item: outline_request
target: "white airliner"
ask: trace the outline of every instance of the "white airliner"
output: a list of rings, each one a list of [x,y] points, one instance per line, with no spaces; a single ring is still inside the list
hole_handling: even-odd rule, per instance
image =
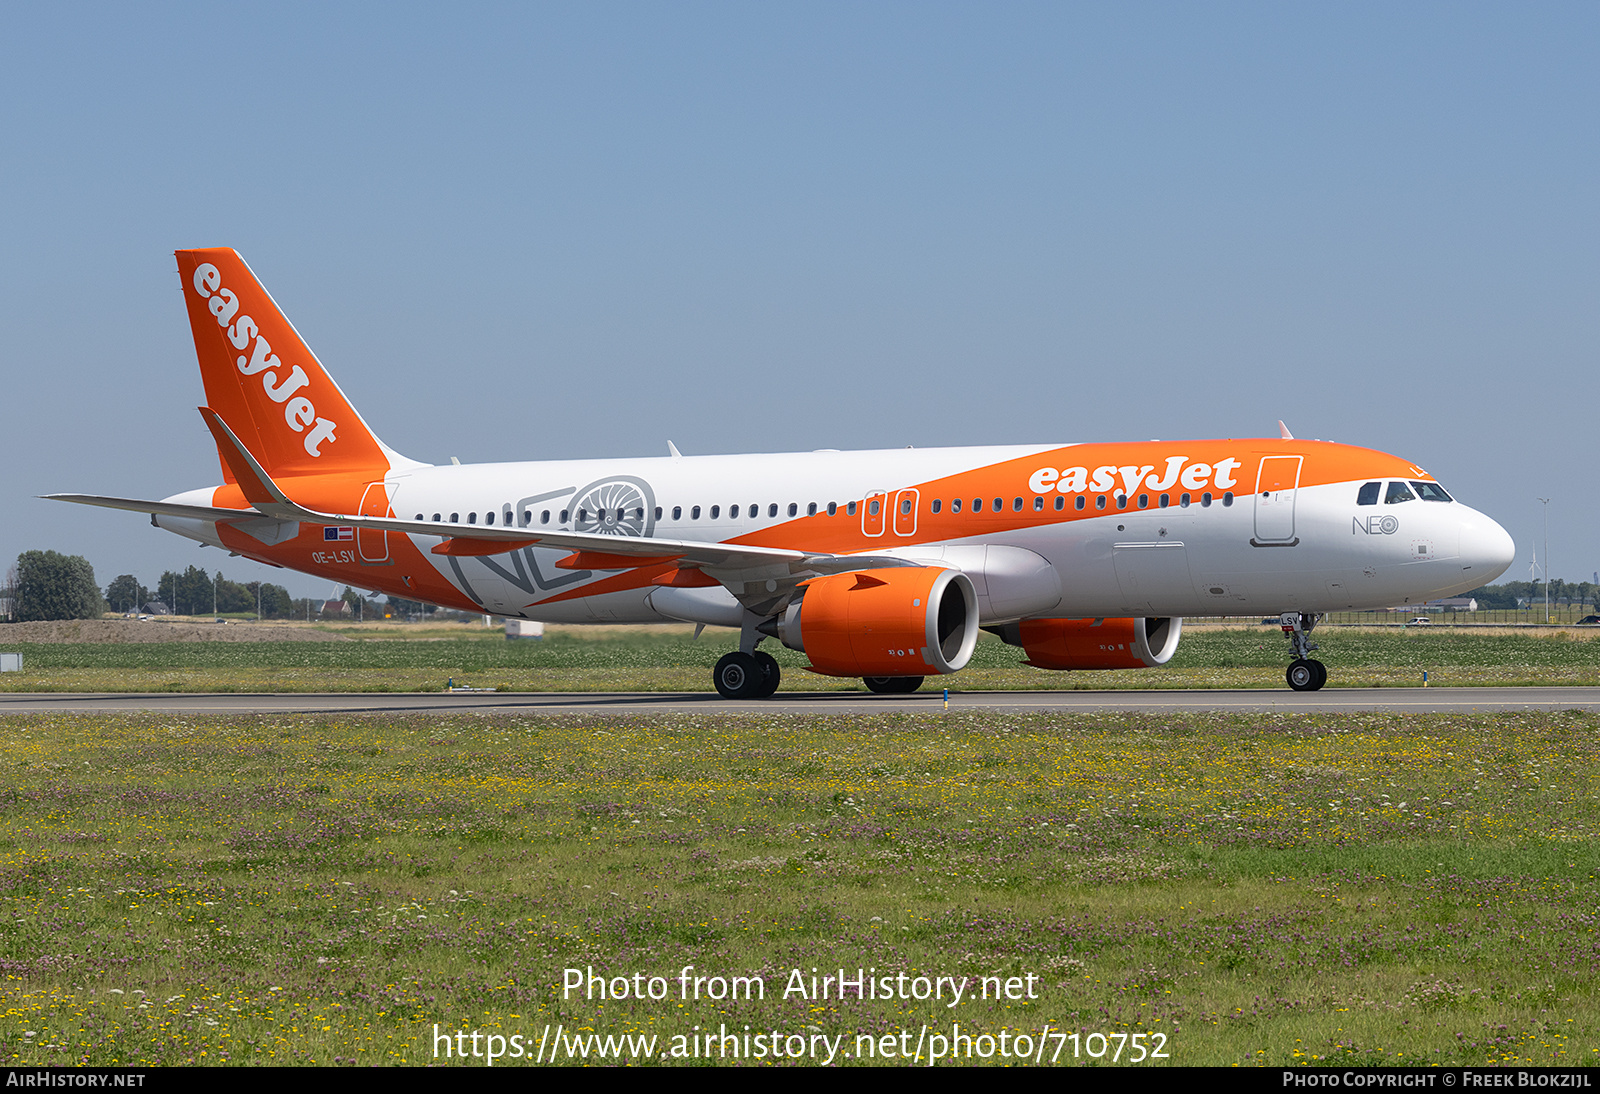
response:
[[[980,628],[1024,649],[1030,666],[1057,670],[1156,667],[1174,655],[1184,615],[1280,615],[1289,646],[1288,685],[1314,691],[1328,679],[1308,635],[1323,612],[1410,603],[1463,592],[1494,580],[1514,559],[1512,538],[1490,518],[1456,501],[1419,466],[1367,448],[1280,438],[681,457],[436,466],[400,457],[369,429],[242,260],[229,248],[176,252],[208,405],[199,409],[218,446],[224,483],[152,501],[69,494],[52,498],[149,513],[155,526],[254,559],[340,582],[458,609],[561,623],[683,622],[739,628],[739,648],[717,662],[713,683],[725,697],[767,697],[779,686],[778,663],[757,647],[768,636],[806,654],[815,673],[863,678],[874,692],[914,691],[927,675],[955,673],[968,663]]]

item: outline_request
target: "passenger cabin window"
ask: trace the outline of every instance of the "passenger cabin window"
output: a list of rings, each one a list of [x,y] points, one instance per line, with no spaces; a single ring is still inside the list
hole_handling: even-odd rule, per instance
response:
[[[1054,499],[1054,508],[1058,511],[1062,511],[1065,507],[1065,497],[1058,493]]]
[[[847,515],[854,516],[857,510],[857,502],[852,501],[847,504]],[[876,508],[874,508],[872,512],[876,513]],[[873,506],[877,506],[875,502]]]
[[[974,498],[972,505],[972,513],[981,513],[983,510],[983,498]]]
[[[434,513],[432,516],[432,520],[435,522],[441,521],[441,513]]]
[[[691,520],[698,520],[701,515],[701,506],[693,506],[691,509]]]
[[[1363,485],[1358,492],[1357,504],[1362,506],[1377,505],[1382,485],[1380,482],[1370,482]]]
[[[769,505],[769,510],[768,514],[769,518],[775,518],[778,514],[778,506],[776,502]]]
[[[808,504],[807,511],[807,516],[816,516],[818,509],[818,504],[814,502]]]
[[[1389,482],[1385,496],[1385,504],[1397,504],[1417,500],[1405,482]]]
[[[1412,481],[1411,486],[1415,488],[1418,497],[1425,501],[1448,502],[1454,500],[1438,484],[1424,481]]]
[[[495,515],[492,511],[485,513],[485,523],[489,525],[493,525],[495,521]]]
[[[936,499],[931,502],[931,512],[937,514],[941,512],[942,508],[942,500]]]
[[[714,520],[718,518],[720,513],[720,506],[713,505],[710,509],[709,514],[709,518]]]
[[[827,513],[830,517],[836,515],[837,511],[837,503],[833,502],[829,502],[827,505]]]
[[[459,514],[453,511],[450,516],[450,523],[459,523]]]
[[[477,512],[470,512],[468,515],[468,524],[476,524],[477,518]]]
[[[1083,510],[1086,505],[1086,498],[1081,494],[1075,498],[1074,506],[1076,510]]]
[[[792,518],[797,516],[798,510],[798,504],[792,502],[788,504],[787,515]]]
[[[543,525],[547,525],[550,521],[551,514],[549,510],[545,510],[541,512],[540,523]]]
[[[682,506],[674,506],[672,510],[672,518],[675,522],[681,520],[682,516]]]

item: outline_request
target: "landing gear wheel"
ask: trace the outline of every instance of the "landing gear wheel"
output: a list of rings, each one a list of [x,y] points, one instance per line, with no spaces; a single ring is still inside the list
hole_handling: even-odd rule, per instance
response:
[[[1317,691],[1327,682],[1327,668],[1318,661],[1306,659],[1296,659],[1286,670],[1286,681],[1294,691]]]
[[[920,676],[908,676],[904,677],[864,677],[863,681],[869,691],[878,694],[910,694],[915,692],[923,685],[925,677]]]
[[[775,658],[763,651],[757,651],[752,655],[762,673],[762,683],[755,696],[757,698],[769,698],[775,693],[779,686],[781,679],[781,670]]]
[[[758,697],[765,680],[765,674],[755,656],[739,652],[733,652],[722,657],[715,666],[713,676],[715,686],[720,695],[729,699],[748,699]]]

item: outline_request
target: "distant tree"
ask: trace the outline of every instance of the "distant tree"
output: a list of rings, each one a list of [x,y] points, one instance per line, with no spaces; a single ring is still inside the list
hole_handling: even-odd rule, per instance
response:
[[[65,556],[53,551],[28,551],[18,556],[14,618],[19,621],[94,618],[104,610],[104,604],[90,564],[82,556]]]
[[[1474,590],[1462,595],[1475,599],[1481,610],[1514,610],[1517,606],[1517,596],[1524,594],[1513,591],[1502,585],[1489,585]]]
[[[256,601],[253,589],[244,584],[227,580],[220,572],[215,577],[216,593],[216,607],[218,612],[233,613],[255,612]]]
[[[244,586],[252,600],[252,609],[258,604],[262,618],[294,618],[297,614],[296,605],[284,587],[268,583],[250,582]]]
[[[191,564],[181,575],[169,570],[163,573],[157,587],[158,596],[168,605],[175,614],[200,615],[211,613],[213,605],[213,595],[212,579],[205,571]]]
[[[399,617],[405,617],[433,613],[436,609],[435,605],[408,599],[389,596],[387,600],[387,606],[392,614]]]
[[[106,589],[106,599],[111,610],[115,612],[133,612],[150,599],[149,590],[140,584],[132,574],[124,574],[117,577]]]
[[[159,578],[155,595],[175,614],[180,611],[176,600],[179,590],[180,576],[172,571],[164,571]]]

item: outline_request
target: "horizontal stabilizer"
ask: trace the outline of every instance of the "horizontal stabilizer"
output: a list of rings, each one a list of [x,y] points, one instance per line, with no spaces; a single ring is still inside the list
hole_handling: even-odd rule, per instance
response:
[[[40,496],[46,500],[56,500],[142,513],[180,517],[216,522],[260,519],[264,514],[253,509],[239,510],[182,504],[177,503],[80,494],[52,494]]]

